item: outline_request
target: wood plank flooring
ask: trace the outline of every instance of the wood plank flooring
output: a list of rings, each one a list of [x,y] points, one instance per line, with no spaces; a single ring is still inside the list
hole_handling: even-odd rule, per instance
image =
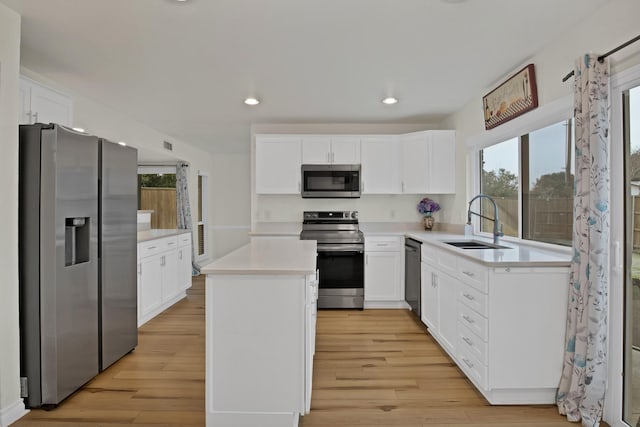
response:
[[[351,311],[325,310],[318,313],[316,349],[311,413],[302,418],[301,425],[305,427],[389,427],[393,426],[414,427],[561,427],[576,426],[560,415],[554,405],[519,406],[490,406],[428,333],[423,325],[412,313],[402,310],[379,310]]]
[[[119,427],[144,425],[148,427],[184,427],[205,425],[204,402],[205,361],[204,357],[205,339],[204,276],[193,278],[193,287],[187,291],[187,297],[141,327],[139,331],[137,348],[110,367],[52,411],[33,410],[11,427],[77,427],[84,426]]]
[[[423,325],[409,312],[402,310],[320,311],[318,317],[317,349],[314,366],[314,387],[311,413],[301,419],[301,427],[494,427],[563,427],[576,426],[557,413],[556,406],[490,406],[427,333]],[[89,426],[112,427],[140,426],[153,427],[185,427],[205,425],[204,402],[204,277],[194,279],[185,299],[149,322],[139,330],[139,346],[52,411],[34,410],[11,427],[70,427]]]

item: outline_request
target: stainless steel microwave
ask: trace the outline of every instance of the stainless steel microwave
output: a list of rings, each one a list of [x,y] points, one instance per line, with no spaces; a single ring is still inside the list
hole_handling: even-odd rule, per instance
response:
[[[303,198],[359,198],[361,194],[361,168],[360,164],[354,164],[352,165],[302,165],[301,190],[301,194]]]

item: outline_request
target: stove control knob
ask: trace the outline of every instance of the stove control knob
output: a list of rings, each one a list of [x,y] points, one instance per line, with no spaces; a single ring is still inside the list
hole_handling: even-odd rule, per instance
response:
[[[359,212],[355,211],[351,213],[351,218],[353,219],[357,219],[358,215],[358,213]]]

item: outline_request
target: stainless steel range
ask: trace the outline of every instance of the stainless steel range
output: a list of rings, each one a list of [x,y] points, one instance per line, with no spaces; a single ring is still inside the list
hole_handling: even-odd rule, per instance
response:
[[[364,234],[359,230],[358,211],[305,211],[303,217],[303,225],[300,240],[317,240],[318,256],[317,263],[319,271],[319,285],[318,308],[363,308],[364,294]]]

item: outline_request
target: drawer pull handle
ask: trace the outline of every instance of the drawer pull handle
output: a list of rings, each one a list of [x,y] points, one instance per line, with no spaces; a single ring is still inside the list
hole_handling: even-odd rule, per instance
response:
[[[148,250],[156,249],[156,246],[151,246],[146,249]]]
[[[462,271],[462,273],[470,277],[474,277],[475,275],[475,273],[466,271]]]
[[[473,347],[474,345],[473,341],[470,338],[466,337],[462,337],[463,341],[465,341],[468,345]]]
[[[468,322],[470,324],[474,324],[475,322],[474,320],[467,315],[464,315],[462,316],[464,320]]]
[[[470,368],[474,368],[474,364],[472,363],[467,359],[463,357],[462,359],[465,364]]]
[[[474,296],[467,293],[463,293],[463,296],[467,299],[471,301],[475,300],[475,297]]]
[[[173,245],[176,243],[174,242],[168,242],[168,245]]]

